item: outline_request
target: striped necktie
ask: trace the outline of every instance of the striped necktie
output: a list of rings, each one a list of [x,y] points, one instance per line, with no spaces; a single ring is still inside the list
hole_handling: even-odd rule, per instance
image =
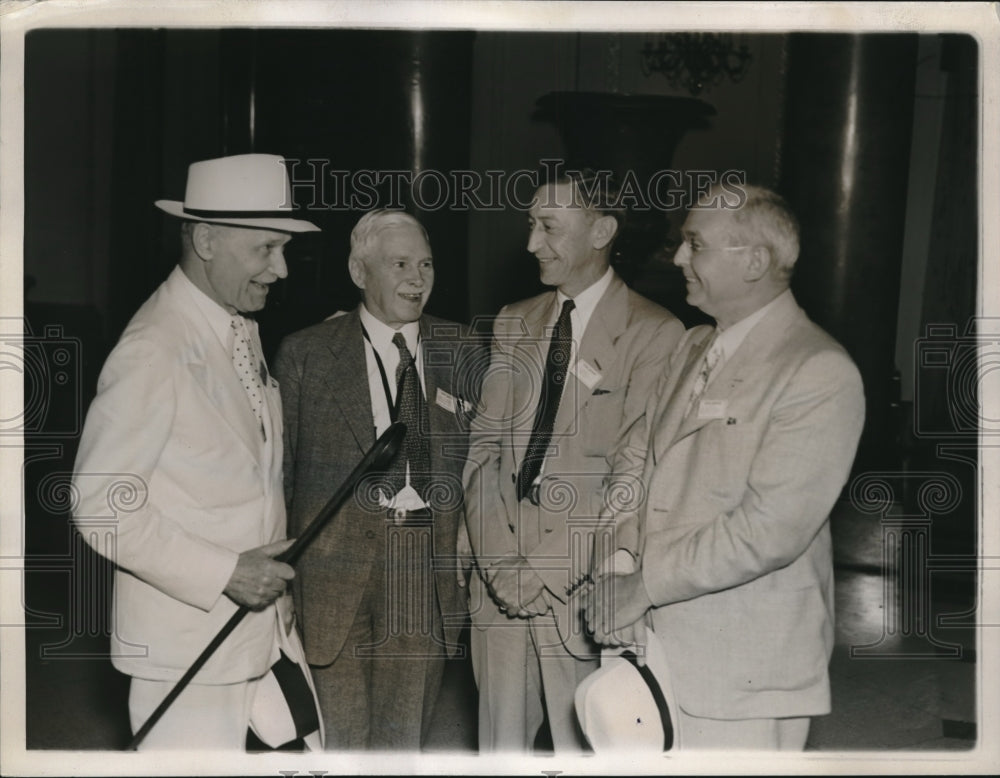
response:
[[[685,411],[685,418],[689,415],[703,394],[714,370],[722,356],[722,349],[714,335],[712,341],[706,352],[697,376]]]

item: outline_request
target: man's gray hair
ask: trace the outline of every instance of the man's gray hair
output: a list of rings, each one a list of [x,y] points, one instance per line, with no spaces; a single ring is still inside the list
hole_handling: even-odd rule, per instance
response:
[[[733,225],[730,236],[735,245],[762,245],[768,248],[775,261],[776,268],[785,280],[791,277],[800,249],[798,220],[788,204],[780,195],[763,187],[751,185],[740,186],[745,198],[743,205],[733,210]]]
[[[353,229],[350,238],[351,247],[349,260],[363,261],[372,256],[379,239],[380,234],[386,229],[405,225],[417,227],[429,245],[429,241],[426,231],[417,219],[408,213],[397,210],[377,209],[364,214]]]

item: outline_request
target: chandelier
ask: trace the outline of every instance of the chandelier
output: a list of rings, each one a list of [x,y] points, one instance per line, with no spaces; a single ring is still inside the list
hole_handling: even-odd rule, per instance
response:
[[[736,84],[745,76],[753,57],[741,35],[739,41],[731,33],[672,33],[658,36],[655,42],[647,41],[641,52],[641,68],[646,77],[655,72],[662,73],[673,87],[684,87],[694,96],[711,87],[719,84],[726,76]]]

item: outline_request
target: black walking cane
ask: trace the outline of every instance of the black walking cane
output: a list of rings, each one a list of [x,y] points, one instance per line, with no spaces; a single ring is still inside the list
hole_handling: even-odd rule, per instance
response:
[[[351,494],[359,481],[370,471],[385,469],[398,450],[406,431],[406,424],[396,421],[383,433],[337,491],[320,512],[287,550],[274,558],[279,561],[293,564],[308,545],[332,517],[346,498]],[[205,663],[249,612],[247,606],[240,606],[206,647],[173,688],[136,733],[126,749],[135,751],[144,738]]]

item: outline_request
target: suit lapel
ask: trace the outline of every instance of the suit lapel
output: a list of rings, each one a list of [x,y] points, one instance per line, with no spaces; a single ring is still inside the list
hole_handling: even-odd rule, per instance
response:
[[[711,342],[713,331],[712,327],[705,327],[698,340],[692,342],[671,389],[669,385],[660,403],[654,430],[655,438],[653,444],[657,458],[660,458],[676,438],[683,421],[683,416],[706,350]],[[692,415],[696,415],[696,410],[692,410]]]
[[[266,472],[281,468],[283,421],[280,391],[276,380],[270,375],[270,369],[263,356],[263,348],[260,340],[258,323],[253,321],[251,330],[257,352],[261,358],[264,371],[261,377],[265,408],[265,417],[264,421],[267,431],[267,441],[262,447],[262,462]],[[265,493],[271,492],[274,481],[269,478],[265,480]]]
[[[542,296],[538,305],[524,314],[523,319],[526,333],[514,343],[513,349],[518,352],[513,359],[513,369],[517,372],[512,376],[513,408],[520,411],[518,421],[511,430],[514,434],[512,445],[516,462],[520,463],[526,450],[545,378],[545,362],[551,337],[551,327],[546,326],[555,321],[557,300],[555,291],[551,291]]]
[[[374,426],[363,337],[358,308],[345,315],[343,337],[331,339],[327,344],[330,361],[324,370],[332,401],[341,407],[343,415],[360,450],[367,451],[374,442]]]
[[[174,307],[187,321],[193,332],[189,341],[194,347],[191,360],[187,367],[192,377],[210,399],[212,405],[220,417],[242,443],[250,456],[260,464],[263,451],[262,440],[258,423],[241,382],[234,369],[230,355],[219,341],[206,317],[191,298],[190,290],[177,287],[188,282],[177,276],[183,272],[178,267],[168,279],[165,286]]]
[[[431,323],[423,316],[420,323],[422,358],[425,395],[428,411],[428,419],[433,435],[450,435],[459,431],[456,414],[458,400],[454,395],[453,379],[455,364],[459,355],[455,353],[456,345],[453,341],[435,337]],[[443,464],[439,458],[444,454],[443,445],[430,445],[432,464],[435,470],[442,470]],[[456,405],[454,411],[443,407],[437,401],[439,391],[445,393],[454,398]],[[433,351],[439,356],[445,348],[453,351],[452,360],[445,360],[434,356],[428,357],[428,344],[433,344]],[[431,434],[430,430],[424,434]]]
[[[198,366],[190,365],[191,372],[195,380],[213,400],[220,415],[236,436],[240,439],[250,455],[256,460],[260,460],[263,442],[257,419],[250,406],[247,395],[233,367],[231,360],[214,336],[207,346],[205,364]]]
[[[575,397],[575,402],[561,403],[554,427],[554,434],[561,434],[567,431],[593,396],[593,391],[609,378],[607,372],[617,361],[616,341],[626,328],[628,313],[628,289],[619,277],[614,275],[610,284],[595,307],[585,330],[579,338],[576,363],[585,362],[593,369],[602,375],[602,380],[590,387],[577,377],[569,376],[562,400]]]
[[[791,295],[777,303],[750,331],[735,352],[726,362],[702,395],[702,401],[728,403],[748,377],[749,372],[769,363],[775,351],[779,351],[790,330],[793,319],[802,313]],[[673,443],[720,417],[714,414],[709,418],[698,418],[697,406],[682,422],[673,439]],[[700,358],[691,372],[692,383],[700,365]],[[687,404],[685,394],[681,409]],[[711,338],[706,338],[706,345]]]

